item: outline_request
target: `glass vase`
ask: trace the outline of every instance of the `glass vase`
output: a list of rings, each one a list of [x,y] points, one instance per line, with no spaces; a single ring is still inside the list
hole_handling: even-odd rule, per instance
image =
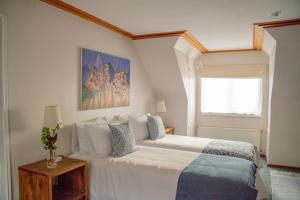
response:
[[[47,167],[50,168],[55,168],[57,164],[55,161],[55,150],[51,150],[51,148],[49,151],[50,155],[49,153],[49,158],[47,160]]]

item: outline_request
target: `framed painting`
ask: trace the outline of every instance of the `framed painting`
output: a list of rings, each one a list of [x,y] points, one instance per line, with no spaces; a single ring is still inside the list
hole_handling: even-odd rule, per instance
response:
[[[82,86],[81,99],[81,106],[82,110],[97,109],[114,107],[129,106],[130,100],[130,60],[123,58],[83,48],[81,50],[82,80],[81,88]]]

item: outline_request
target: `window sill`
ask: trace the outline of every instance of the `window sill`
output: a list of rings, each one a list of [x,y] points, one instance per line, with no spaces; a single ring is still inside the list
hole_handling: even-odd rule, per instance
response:
[[[200,113],[200,116],[209,116],[224,117],[235,117],[240,118],[238,117],[243,118],[260,118],[263,116],[259,115],[255,115],[239,114],[234,114],[218,113]]]

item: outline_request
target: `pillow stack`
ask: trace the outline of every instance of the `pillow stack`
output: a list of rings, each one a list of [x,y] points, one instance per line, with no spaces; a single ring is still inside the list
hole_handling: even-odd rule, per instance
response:
[[[147,116],[145,115],[139,115],[135,114],[137,115],[132,115],[128,116],[128,120],[130,129],[131,131],[135,136],[136,141],[147,139],[149,138],[149,133],[147,125]]]
[[[72,142],[72,148],[74,152],[78,152],[82,154],[86,154],[97,155],[100,157],[106,157],[110,156],[117,157],[122,156],[135,151],[135,139],[129,128],[128,123],[129,122],[121,124],[116,117],[111,119],[103,118],[101,119],[97,118],[79,123],[74,125],[74,130]]]
[[[159,139],[165,136],[164,126],[162,121],[160,117],[156,116],[132,114],[128,116],[116,116],[110,119],[104,117],[100,119],[98,118],[79,123],[74,126],[74,130],[72,141],[72,146],[73,152],[79,152],[83,154],[95,154],[101,157],[106,157],[110,156],[115,157],[119,157],[131,153],[136,149],[135,145],[135,141],[144,140],[149,138],[153,140]]]
[[[89,135],[85,133],[85,130],[87,126],[92,126],[100,124],[104,124],[105,126],[106,122],[103,120],[98,118],[94,118],[94,119],[89,120],[79,123],[75,124],[74,127],[72,139],[72,150],[75,152],[79,152],[83,154],[90,154],[96,152],[91,144],[91,141]]]
[[[136,141],[144,140],[149,138],[153,140],[156,140],[161,138],[165,136],[165,129],[162,120],[159,116],[151,116],[150,114],[146,115],[145,114],[143,115],[130,115],[128,116],[129,126],[131,131],[135,136]]]
[[[106,157],[110,156],[112,152],[111,139],[110,130],[106,122],[105,123],[89,125],[87,125],[84,127],[86,136],[90,139],[90,144],[89,144],[93,150],[90,154],[96,154],[101,157]]]

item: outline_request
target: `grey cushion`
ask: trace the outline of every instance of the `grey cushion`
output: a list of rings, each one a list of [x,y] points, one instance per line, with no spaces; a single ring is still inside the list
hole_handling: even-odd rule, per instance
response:
[[[127,124],[113,125],[109,124],[109,127],[111,131],[111,138],[112,152],[111,156],[116,157],[120,157],[133,152],[134,150],[135,152],[135,139],[133,135],[130,131],[129,129],[128,122]]]
[[[150,136],[151,139],[154,140],[159,139],[165,136],[165,129],[162,120],[159,116],[148,116],[147,121],[147,125]]]

